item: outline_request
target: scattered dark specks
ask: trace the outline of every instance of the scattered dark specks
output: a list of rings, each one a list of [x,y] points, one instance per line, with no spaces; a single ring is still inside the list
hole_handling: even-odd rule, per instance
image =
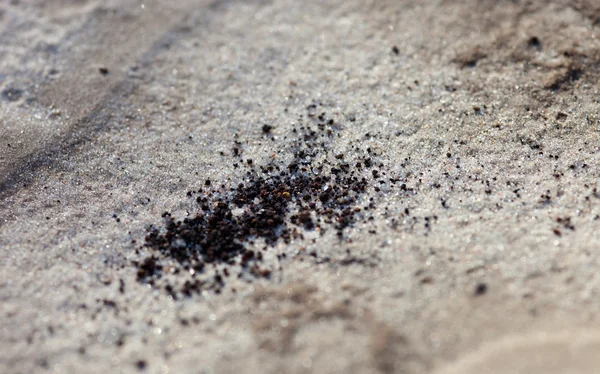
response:
[[[542,47],[542,44],[538,37],[534,36],[530,38],[529,38],[527,42],[528,46],[536,50],[537,51],[541,51]]]
[[[564,122],[567,118],[568,117],[566,113],[560,112],[556,114],[556,120],[560,122]]]
[[[135,362],[135,364],[136,368],[141,371],[141,370],[145,370],[147,366],[147,362],[144,360],[139,360]]]
[[[265,124],[265,125],[262,126],[262,132],[266,134],[270,133],[272,131],[273,127],[273,126]]]
[[[12,87],[9,87],[4,89],[1,93],[1,95],[3,99],[11,102],[18,101],[22,96],[24,92],[22,89],[20,89]]]
[[[571,221],[571,217],[557,217],[556,220],[556,222],[560,224],[566,229],[573,231],[575,231],[575,227],[572,223]]]
[[[474,295],[476,296],[480,296],[485,294],[488,290],[488,285],[485,283],[479,283],[475,286]]]
[[[162,270],[162,266],[157,263],[157,257],[152,256],[145,259],[140,263],[137,264],[138,270],[137,274],[138,280],[145,279],[151,277],[157,273]]]
[[[441,198],[440,201],[443,208],[447,209],[449,208],[447,204],[447,201],[445,199]]]
[[[238,275],[259,278],[271,278],[271,271],[263,266],[263,252],[278,242],[290,243],[292,239],[303,238],[303,230],[325,232],[329,227],[333,228],[340,240],[344,240],[344,230],[355,223],[360,212],[361,197],[369,190],[366,176],[370,174],[379,179],[385,170],[370,170],[356,166],[358,159],[347,160],[348,156],[335,153],[328,142],[323,142],[323,137],[333,137],[340,126],[329,120],[324,112],[290,133],[298,139],[294,148],[285,150],[293,154],[292,160],[282,164],[276,159],[271,159],[265,164],[256,165],[247,172],[244,183],[236,183],[229,187],[222,185],[220,189],[212,188],[210,180],[206,180],[205,187],[196,199],[198,205],[196,214],[179,221],[167,212],[163,216],[165,223],[163,228],[151,227],[145,239],[145,245],[153,254],[140,262],[136,261],[138,280],[165,290],[175,299],[180,295],[187,296],[210,289],[218,293],[225,285],[228,275],[239,269]],[[313,164],[312,157],[321,154],[326,155],[327,173],[321,169],[323,165]],[[168,269],[171,274],[180,274],[189,280],[172,283],[169,277],[161,276]],[[253,248],[256,239],[264,240],[266,245],[261,252]],[[202,276],[209,264],[213,276]],[[362,160],[369,167],[375,159]],[[252,165],[257,164],[248,158],[245,163]],[[373,198],[368,209],[374,208]],[[309,107],[309,114],[317,108]]]

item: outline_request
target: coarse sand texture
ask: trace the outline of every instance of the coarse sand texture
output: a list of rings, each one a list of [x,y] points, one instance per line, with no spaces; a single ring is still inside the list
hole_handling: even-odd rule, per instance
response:
[[[0,373],[401,373],[405,374],[594,373],[600,365],[600,234],[600,2],[593,0],[306,0],[8,0],[0,3]]]

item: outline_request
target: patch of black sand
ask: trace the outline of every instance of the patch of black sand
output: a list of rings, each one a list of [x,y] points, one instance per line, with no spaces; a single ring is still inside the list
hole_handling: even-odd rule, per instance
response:
[[[201,274],[206,264],[220,264],[230,268],[235,266],[247,270],[254,276],[270,277],[270,271],[259,267],[263,254],[249,249],[248,244],[261,237],[271,247],[279,241],[289,243],[292,238],[302,237],[302,230],[313,230],[323,222],[336,230],[339,237],[343,239],[343,230],[354,222],[360,210],[357,206],[359,196],[367,191],[368,181],[361,176],[372,163],[369,156],[348,163],[342,155],[331,155],[330,142],[339,126],[322,114],[316,115],[317,104],[308,107],[311,124],[291,131],[297,139],[293,160],[286,165],[271,163],[250,169],[246,182],[225,192],[225,186],[211,188],[211,181],[206,181],[196,200],[200,209],[195,217],[178,220],[166,211],[163,216],[166,220],[164,228],[151,227],[144,244],[155,253],[137,264],[139,281],[153,283],[162,276],[161,259],[171,259],[176,266],[175,273],[185,271],[194,275],[194,281],[188,281],[179,289],[170,284],[163,285],[165,289],[175,297],[178,291],[185,296],[209,288],[220,290],[224,284],[224,278],[218,273],[212,283],[195,279],[195,274]],[[324,155],[327,161],[317,166],[312,160],[318,155]],[[189,196],[197,192],[187,192]],[[240,157],[237,151],[234,156]]]

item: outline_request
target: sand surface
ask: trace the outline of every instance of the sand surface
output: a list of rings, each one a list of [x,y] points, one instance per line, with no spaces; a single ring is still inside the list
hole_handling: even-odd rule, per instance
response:
[[[600,277],[598,273],[600,240],[600,4],[595,0],[514,1],[380,0],[213,0],[144,1],[122,0],[5,0],[0,5],[0,373],[108,373],[592,373],[600,366]],[[346,198],[319,202],[311,212],[316,227],[306,228],[292,218],[301,203],[300,195],[286,194],[284,226],[296,232],[286,241],[274,227],[275,238],[243,236],[243,250],[261,254],[260,272],[240,265],[242,255],[234,256],[230,264],[217,261],[196,272],[144,243],[151,224],[163,233],[168,211],[176,220],[195,217],[203,210],[196,197],[233,202],[230,188],[249,183],[269,165],[285,169],[298,158],[293,149],[315,148],[305,175],[335,178],[340,160],[348,162],[355,178],[365,178],[366,189],[353,195],[349,224],[340,229],[338,212],[329,218],[321,212]],[[142,262],[154,255],[160,270],[148,277],[140,273]],[[316,129],[322,143],[306,143],[307,127]],[[315,182],[318,199],[334,183]],[[184,282],[196,279],[202,283],[186,296]]]

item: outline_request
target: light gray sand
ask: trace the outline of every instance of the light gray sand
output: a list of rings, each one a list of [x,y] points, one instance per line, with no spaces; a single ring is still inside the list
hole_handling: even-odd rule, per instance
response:
[[[0,263],[0,373],[138,372],[169,373],[285,372],[502,373],[588,372],[600,364],[596,352],[600,339],[598,258],[600,218],[599,118],[600,5],[595,1],[357,1],[170,1],[23,0],[2,2],[0,13]],[[268,249],[266,261],[274,276],[249,283],[231,279],[220,296],[210,292],[174,302],[167,293],[138,283],[132,262],[147,255],[142,246],[147,224],[161,224],[160,214],[167,210],[182,217],[199,209],[185,194],[207,179],[234,185],[243,180],[246,169],[232,167],[231,147],[238,133],[246,157],[263,164],[276,147],[291,142],[290,131],[315,100],[342,126],[334,149],[354,157],[351,141],[375,149],[389,174],[400,177],[413,193],[387,187],[368,193],[375,203],[374,219],[357,222],[340,242],[332,230]],[[263,124],[274,125],[274,142],[261,135]],[[288,254],[280,264],[273,255]],[[284,163],[290,155],[276,154]],[[481,283],[488,287],[477,296]]]

